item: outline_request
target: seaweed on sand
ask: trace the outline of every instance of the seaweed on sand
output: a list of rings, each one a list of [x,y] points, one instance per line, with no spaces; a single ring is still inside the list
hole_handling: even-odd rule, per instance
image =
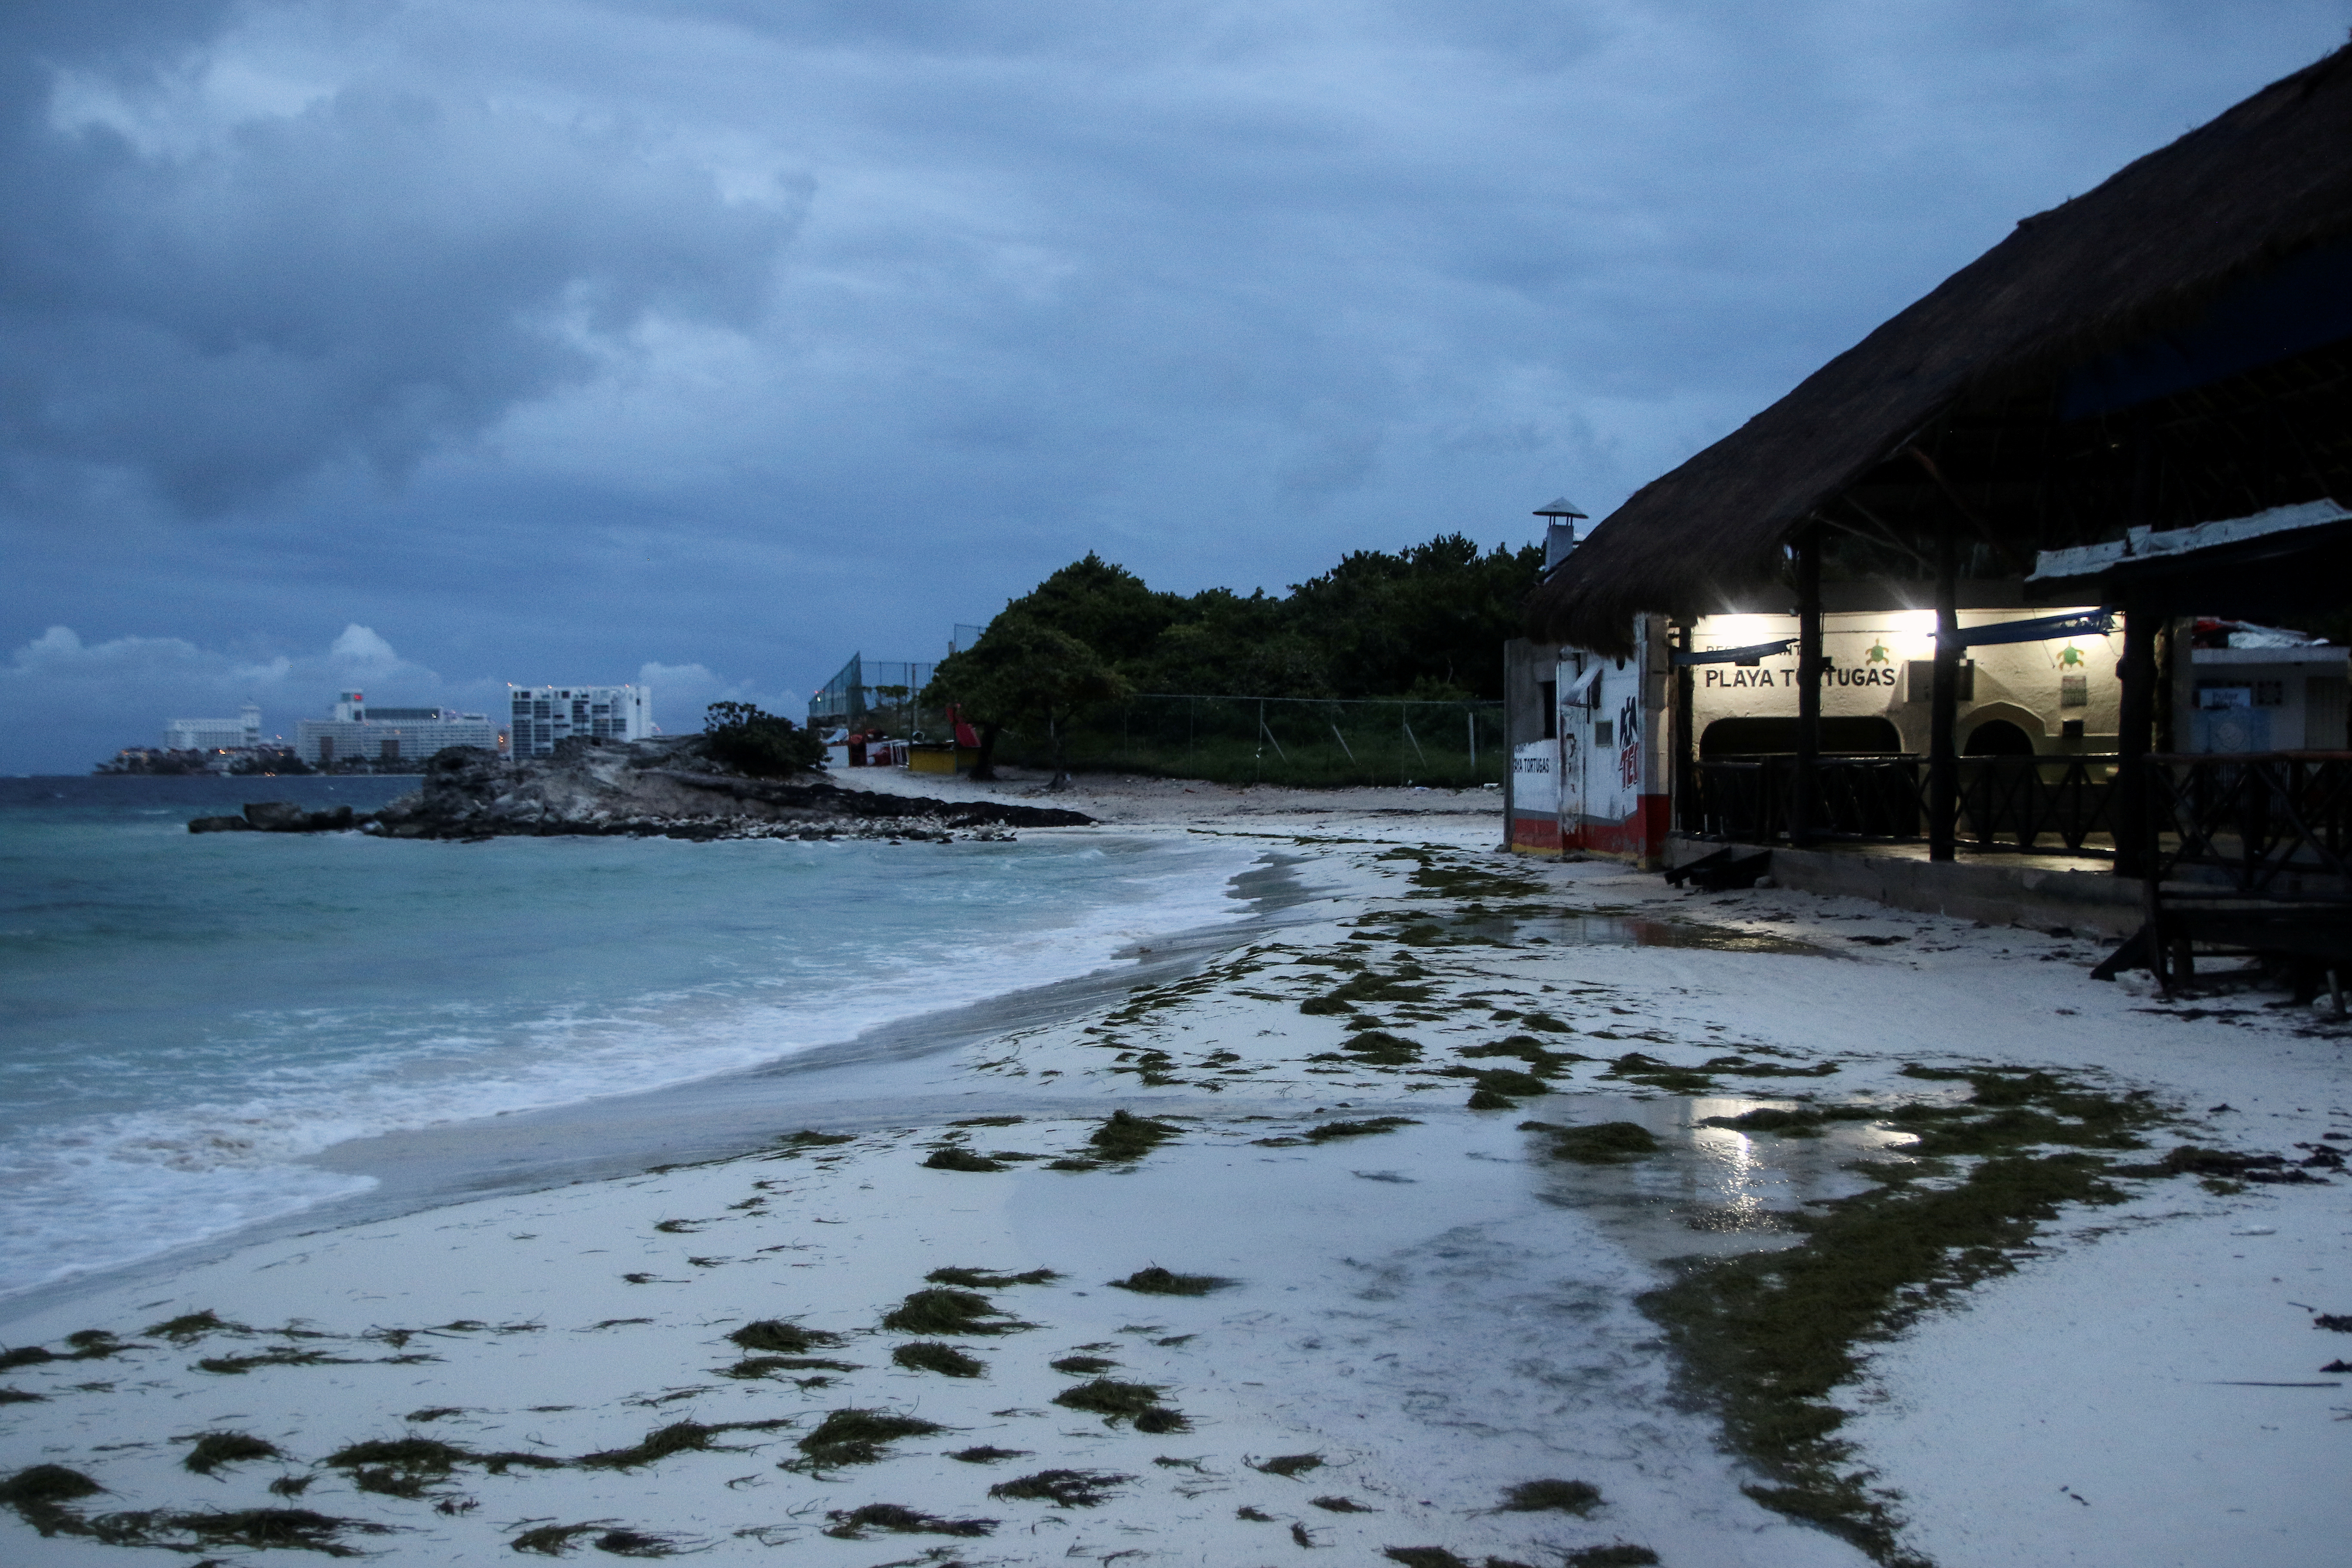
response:
[[[194,1474],[210,1477],[218,1469],[230,1465],[284,1457],[277,1446],[251,1435],[231,1431],[211,1431],[198,1435],[182,1462],[184,1468]]]
[[[0,1387],[0,1405],[23,1403],[47,1402],[47,1395],[12,1387]]]
[[[816,1472],[853,1465],[877,1462],[885,1458],[884,1446],[903,1437],[931,1435],[947,1429],[936,1423],[878,1409],[845,1407],[828,1412],[819,1426],[796,1444],[803,1458],[783,1463],[782,1468]]]
[[[778,1372],[811,1371],[845,1373],[860,1369],[860,1364],[827,1358],[789,1356],[756,1356],[744,1358],[724,1368],[716,1369],[720,1375],[740,1380],[748,1380],[765,1377]]]
[[[1516,1098],[1544,1095],[1551,1092],[1551,1086],[1540,1077],[1518,1069],[1491,1068],[1474,1073],[1475,1087],[1467,1103],[1470,1109],[1504,1110],[1517,1109]]]
[[[1401,1116],[1388,1115],[1356,1121],[1337,1121],[1318,1125],[1301,1134],[1305,1141],[1315,1143],[1389,1132],[1403,1126],[1420,1124],[1418,1119]]]
[[[1364,1030],[1354,1035],[1340,1046],[1340,1050],[1350,1059],[1366,1066],[1390,1067],[1407,1066],[1419,1060],[1423,1049],[1419,1044],[1406,1037],[1381,1030]]]
[[[142,1331],[184,1346],[215,1331],[248,1336],[257,1331],[247,1325],[220,1319],[215,1311],[209,1309],[185,1314],[151,1325]]]
[[[1026,1457],[1033,1451],[1011,1449],[986,1445],[980,1445],[950,1453],[948,1457],[958,1461],[971,1464],[992,1464],[1010,1458]]]
[[[1661,1562],[1658,1553],[1645,1546],[1622,1542],[1587,1547],[1569,1552],[1563,1561],[1563,1568],[1653,1568]]]
[[[1063,1278],[1057,1270],[1042,1268],[1018,1273],[1009,1273],[973,1268],[947,1267],[934,1269],[926,1276],[927,1283],[975,1289],[991,1289],[1024,1285],[1043,1285]]]
[[[1318,1497],[1310,1500],[1312,1505],[1326,1511],[1339,1513],[1366,1513],[1381,1511],[1366,1505],[1360,1504],[1347,1497],[1334,1494]]]
[[[772,1431],[792,1425],[790,1417],[759,1421],[709,1424],[688,1421],[676,1422],[650,1432],[637,1443],[626,1447],[598,1451],[581,1457],[573,1462],[584,1468],[627,1469],[647,1465],[678,1453],[713,1450],[741,1451],[715,1442],[719,1436],[733,1431]]]
[[[1162,1405],[1144,1410],[1133,1417],[1132,1426],[1137,1432],[1149,1435],[1183,1434],[1192,1430],[1191,1423],[1181,1411]]]
[[[992,1534],[998,1521],[992,1519],[944,1519],[898,1504],[874,1503],[845,1510],[828,1510],[826,1517],[834,1524],[821,1533],[832,1538],[853,1541],[867,1540],[866,1531],[875,1530],[904,1534],[931,1534],[956,1537],[982,1537]]]
[[[894,1347],[891,1358],[896,1364],[913,1370],[933,1372],[957,1378],[979,1378],[985,1375],[987,1368],[983,1362],[956,1347],[938,1342],[915,1342]]]
[[[996,1307],[988,1298],[972,1291],[943,1287],[930,1287],[912,1292],[881,1320],[884,1330],[915,1334],[959,1337],[1003,1334],[1034,1327]]]
[[[186,1552],[219,1548],[257,1550],[304,1550],[335,1557],[361,1556],[361,1550],[339,1539],[343,1533],[388,1534],[393,1527],[369,1521],[325,1515],[307,1509],[264,1509],[207,1511],[145,1510],[105,1514],[88,1521],[81,1531],[110,1545],[153,1546]]]
[[[1264,1461],[1245,1461],[1250,1468],[1264,1473],[1290,1478],[1322,1467],[1325,1462],[1319,1452],[1273,1457]]]
[[[1428,1001],[1433,994],[1431,985],[1418,984],[1429,972],[1409,962],[1401,965],[1389,976],[1370,969],[1356,974],[1329,991],[1298,1004],[1300,1013],[1310,1016],[1343,1015],[1369,1003],[1413,1003]]]
[[[1549,1479],[1519,1483],[1507,1489],[1497,1511],[1519,1512],[1563,1511],[1585,1518],[1604,1500],[1599,1488],[1586,1481]]]
[[[1181,1274],[1153,1264],[1125,1278],[1106,1282],[1111,1287],[1146,1294],[1196,1297],[1237,1285],[1240,1281],[1219,1276]]]
[[[251,1354],[203,1358],[194,1364],[199,1370],[220,1375],[243,1375],[258,1367],[281,1366],[309,1366],[323,1364],[358,1364],[358,1359],[332,1356],[320,1351],[284,1346]],[[435,1359],[419,1356],[414,1359]]]
[[[1886,1185],[1832,1204],[1794,1222],[1809,1235],[1802,1245],[1787,1249],[1690,1260],[1676,1281],[1640,1299],[1682,1361],[1687,1386],[1719,1406],[1729,1443],[1769,1479],[1745,1489],[1762,1505],[1838,1533],[1885,1564],[1916,1564],[1896,1541],[1901,1523],[1890,1497],[1869,1487],[1867,1472],[1852,1468],[1852,1446],[1835,1436],[1846,1415],[1829,1400],[1832,1390],[1859,1372],[1858,1344],[1886,1336],[1940,1296],[2012,1268],[2004,1252],[2022,1243],[2063,1204],[2119,1202],[2101,1161],[2083,1154],[2011,1155],[1983,1159],[1955,1186]]]
[[[810,1129],[803,1129],[780,1137],[777,1142],[796,1149],[836,1145],[855,1142],[855,1135],[845,1133],[828,1133]]]
[[[88,1528],[65,1505],[106,1490],[100,1484],[84,1474],[57,1464],[44,1463],[17,1471],[0,1482],[0,1505],[10,1508],[45,1537],[63,1532],[84,1533]]]
[[[1118,1109],[1089,1136],[1087,1142],[1100,1159],[1118,1162],[1139,1160],[1160,1143],[1179,1136],[1181,1130],[1171,1121],[1139,1116]]]
[[[1133,1475],[1094,1470],[1056,1468],[1035,1473],[991,1487],[988,1496],[1001,1500],[1044,1500],[1062,1508],[1097,1506],[1108,1499],[1117,1487],[1134,1481]]]
[[[1158,1405],[1161,1390],[1159,1386],[1099,1378],[1066,1389],[1054,1397],[1054,1405],[1099,1415],[1114,1420],[1136,1416]]]
[[[1553,1140],[1548,1152],[1551,1157],[1591,1164],[1620,1163],[1657,1152],[1661,1146],[1654,1134],[1635,1122],[1617,1121],[1568,1127],[1538,1121],[1520,1123],[1518,1130],[1549,1133]]]
[[[611,1521],[594,1521],[574,1524],[555,1524],[539,1525],[518,1533],[509,1542],[509,1549],[519,1552],[554,1556],[566,1554],[577,1538],[607,1528]]]
[[[936,1150],[921,1163],[924,1167],[929,1169],[970,1173],[987,1173],[1001,1172],[1009,1168],[1003,1162],[974,1153],[969,1150],[956,1145],[948,1145]]]
[[[513,1466],[542,1469],[563,1468],[565,1461],[543,1455],[515,1452],[478,1452],[436,1439],[412,1436],[398,1438],[368,1440],[345,1446],[321,1461],[329,1468],[346,1471],[359,1489],[407,1499],[425,1496],[431,1485],[447,1478],[461,1465],[478,1465],[494,1474],[504,1474]]]
[[[1053,1370],[1073,1376],[1095,1376],[1108,1372],[1120,1363],[1113,1360],[1095,1355],[1076,1354],[1055,1360],[1049,1363]]]
[[[803,1355],[813,1350],[835,1347],[844,1342],[844,1334],[810,1329],[784,1320],[756,1320],[729,1333],[728,1340],[745,1351],[793,1356]]]

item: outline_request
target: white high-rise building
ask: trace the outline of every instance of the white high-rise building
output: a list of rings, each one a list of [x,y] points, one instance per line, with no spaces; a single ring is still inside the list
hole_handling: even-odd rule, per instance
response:
[[[558,742],[573,737],[637,741],[653,736],[649,687],[640,685],[509,688],[512,754],[517,757],[551,754]]]
[[[336,761],[361,758],[376,762],[419,762],[447,747],[467,746],[494,749],[498,742],[498,727],[482,713],[462,713],[436,707],[392,707],[368,704],[361,690],[341,691],[332,719],[298,721],[296,750],[302,760],[314,765],[332,765]]]
[[[257,705],[248,702],[243,705],[237,718],[197,719],[175,719],[168,721],[164,728],[163,744],[165,750],[192,750],[209,751],[257,747],[261,741],[261,714]]]

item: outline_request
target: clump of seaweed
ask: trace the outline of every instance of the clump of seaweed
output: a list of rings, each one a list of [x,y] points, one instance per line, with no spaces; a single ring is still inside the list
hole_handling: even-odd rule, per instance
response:
[[[1146,1294],[1196,1297],[1237,1285],[1239,1281],[1220,1276],[1181,1274],[1153,1264],[1125,1278],[1106,1282],[1111,1287]]]
[[[1053,1370],[1073,1376],[1096,1376],[1107,1372],[1120,1364],[1114,1360],[1094,1355],[1076,1354],[1055,1360],[1049,1363]]]
[[[1657,1552],[1646,1547],[1622,1542],[1587,1547],[1569,1552],[1563,1561],[1563,1568],[1653,1568],[1661,1562]]]
[[[1158,1386],[1098,1377],[1065,1390],[1054,1397],[1053,1404],[1101,1415],[1113,1420],[1134,1417],[1157,1405],[1161,1390]]]
[[[810,1329],[784,1320],[759,1320],[749,1323],[727,1335],[728,1340],[745,1351],[792,1356],[803,1355],[813,1350],[835,1347],[844,1342],[844,1334]]]
[[[1310,1499],[1311,1505],[1327,1511],[1337,1513],[1365,1513],[1381,1511],[1369,1506],[1359,1503],[1345,1496],[1334,1494]]]
[[[103,1492],[105,1489],[84,1474],[58,1465],[43,1463],[21,1469],[0,1482],[0,1506],[9,1507],[45,1538],[61,1532],[87,1533],[87,1526],[64,1505]]]
[[[1398,1067],[1409,1065],[1420,1059],[1423,1047],[1409,1038],[1381,1030],[1359,1031],[1341,1045],[1340,1050],[1350,1059],[1366,1066]]]
[[[614,1555],[636,1558],[658,1558],[676,1554],[678,1549],[677,1543],[669,1538],[626,1528],[617,1528],[607,1531],[593,1542],[597,1550]]]
[[[949,1145],[936,1150],[921,1163],[928,1169],[971,1173],[1001,1172],[1010,1167],[1003,1162],[974,1153],[969,1150],[956,1145]]]
[[[1671,1093],[1685,1094],[1704,1093],[1717,1087],[1706,1071],[1679,1067],[1640,1052],[1632,1052],[1615,1058],[1602,1077],[1626,1079]]]
[[[198,1435],[182,1463],[189,1472],[208,1477],[223,1467],[262,1459],[283,1458],[282,1452],[273,1444],[247,1434],[230,1431],[212,1431]]]
[[[579,1537],[608,1528],[610,1521],[594,1521],[574,1524],[555,1524],[541,1525],[520,1532],[509,1542],[509,1549],[519,1552],[555,1556],[566,1554]]]
[[[1023,1123],[1026,1120],[1024,1116],[1016,1114],[995,1114],[960,1119],[950,1121],[949,1125],[958,1127],[987,1127],[995,1128]]]
[[[1654,1134],[1635,1122],[1618,1121],[1567,1127],[1540,1121],[1521,1122],[1520,1130],[1549,1133],[1553,1139],[1549,1152],[1551,1157],[1591,1164],[1620,1163],[1655,1153],[1661,1146]]]
[[[1042,1268],[1018,1273],[1001,1272],[983,1268],[948,1267],[932,1270],[926,1277],[928,1283],[976,1289],[990,1289],[1025,1285],[1044,1285],[1062,1278],[1058,1271]]]
[[[1162,1120],[1137,1116],[1124,1110],[1115,1110],[1087,1140],[1099,1159],[1117,1162],[1139,1160],[1160,1144],[1179,1136],[1181,1130],[1173,1123]]]
[[[650,1432],[637,1443],[625,1447],[599,1451],[580,1457],[573,1462],[584,1468],[627,1469],[645,1466],[678,1453],[714,1450],[736,1451],[714,1441],[719,1435],[735,1431],[772,1431],[792,1425],[790,1417],[759,1421],[709,1424],[688,1421],[672,1423]]]
[[[1497,1510],[1513,1512],[1561,1511],[1585,1518],[1604,1500],[1599,1488],[1586,1481],[1547,1479],[1516,1484],[1507,1489]]]
[[[331,1516],[303,1509],[249,1509],[210,1511],[142,1510],[105,1514],[88,1521],[83,1531],[110,1545],[158,1546],[183,1552],[217,1548],[263,1550],[303,1550],[336,1557],[360,1556],[362,1551],[339,1539],[343,1533],[388,1534],[393,1527],[368,1521]]]
[[[1425,977],[1428,973],[1414,963],[1402,963],[1391,976],[1369,969],[1356,974],[1327,993],[1300,1003],[1298,1011],[1308,1016],[1341,1015],[1370,1003],[1424,1003],[1433,994],[1432,986],[1415,983]]]
[[[1132,1475],[1094,1470],[1055,1468],[1023,1477],[990,1488],[989,1497],[1004,1500],[1044,1500],[1061,1508],[1095,1507],[1107,1500],[1117,1488],[1136,1479]]]
[[[1149,1435],[1180,1434],[1192,1431],[1191,1422],[1181,1411],[1167,1406],[1155,1406],[1141,1412],[1133,1417],[1132,1426],[1137,1432]]]
[[[220,1375],[245,1375],[256,1368],[276,1366],[310,1366],[322,1364],[359,1364],[356,1358],[332,1356],[320,1351],[286,1346],[251,1354],[202,1358],[194,1365],[199,1370]],[[422,1356],[392,1358],[400,1361],[438,1359]]]
[[[1273,1457],[1264,1461],[1245,1461],[1252,1469],[1289,1479],[1322,1467],[1325,1462],[1319,1452]]]
[[[810,1129],[803,1129],[780,1137],[777,1142],[796,1149],[836,1145],[855,1142],[855,1135],[845,1133],[828,1133]]]
[[[1011,1458],[1026,1457],[1033,1451],[1013,1449],[985,1445],[980,1445],[951,1452],[948,1457],[958,1461],[971,1464],[993,1464]]]
[[[933,1372],[957,1378],[980,1378],[986,1374],[986,1363],[956,1347],[940,1342],[912,1342],[895,1347],[892,1352],[892,1361],[898,1365],[913,1370]]]
[[[859,1364],[826,1358],[791,1356],[754,1356],[741,1359],[725,1368],[716,1369],[720,1375],[740,1380],[749,1380],[765,1377],[778,1372],[813,1371],[843,1373],[860,1370]]]
[[[1420,1124],[1418,1119],[1401,1116],[1388,1115],[1355,1121],[1337,1121],[1321,1124],[1308,1130],[1302,1136],[1305,1141],[1315,1143],[1389,1132],[1403,1126]]]
[[[22,1403],[46,1402],[47,1395],[12,1387],[0,1387],[0,1405]]]
[[[988,1298],[972,1291],[942,1287],[932,1287],[912,1292],[882,1319],[882,1328],[892,1331],[947,1337],[963,1337],[1008,1333],[1034,1327],[996,1307]]]
[[[407,1499],[425,1497],[432,1485],[446,1479],[457,1468],[473,1459],[473,1454],[463,1447],[414,1435],[403,1438],[369,1440],[348,1445],[325,1458],[327,1467],[346,1471],[354,1487],[364,1491]]]
[[[902,1534],[929,1534],[957,1537],[983,1537],[992,1534],[998,1521],[992,1519],[946,1519],[897,1504],[876,1502],[847,1510],[829,1510],[826,1517],[835,1523],[821,1533],[835,1539],[856,1541],[868,1540],[867,1531],[876,1530]]]
[[[211,1333],[221,1332],[241,1335],[250,1335],[257,1331],[247,1325],[223,1320],[213,1310],[209,1309],[184,1314],[150,1326],[142,1332],[166,1339],[177,1345],[184,1346]]]
[[[937,1423],[877,1409],[845,1407],[830,1411],[814,1430],[796,1444],[804,1458],[784,1463],[781,1468],[815,1472],[853,1465],[877,1462],[885,1458],[884,1446],[903,1437],[934,1434],[946,1429]]]
[[[279,1476],[269,1482],[267,1489],[273,1495],[290,1498],[302,1495],[316,1479],[315,1476],[288,1474]]]

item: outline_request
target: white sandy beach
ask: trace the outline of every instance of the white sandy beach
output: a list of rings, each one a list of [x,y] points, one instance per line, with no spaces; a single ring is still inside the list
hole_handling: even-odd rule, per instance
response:
[[[1771,1215],[1862,1190],[1855,1157],[1899,1158],[1909,1133],[1860,1121],[1797,1140],[1695,1125],[1781,1100],[1769,1078],[1678,1096],[1604,1074],[1629,1049],[1684,1068],[1727,1058],[1830,1070],[1792,1085],[1824,1100],[1920,1095],[1905,1064],[2040,1066],[2117,1093],[2143,1089],[2179,1119],[2147,1142],[2287,1153],[2352,1133],[2342,1026],[2249,998],[2180,1008],[2088,977],[2090,943],[1776,891],[1692,897],[1609,863],[1525,864],[1497,856],[1494,795],[1335,791],[1330,801],[1152,783],[1056,796],[1131,830],[1239,834],[1295,862],[1312,898],[1171,984],[885,1068],[839,1067],[835,1102],[866,1084],[924,1112],[719,1162],[485,1199],[233,1247],[0,1311],[0,1337],[57,1354],[0,1376],[32,1400],[0,1405],[0,1474],[59,1465],[106,1489],[69,1503],[74,1518],[296,1507],[349,1523],[325,1539],[394,1563],[509,1562],[536,1548],[584,1559],[681,1552],[814,1563],[1276,1563],[1323,1551],[1330,1560],[1554,1563],[1621,1544],[1682,1566],[1863,1563],[1857,1548],[1751,1501],[1713,1414],[1675,1395],[1674,1362],[1634,1301],[1678,1255],[1793,1244]],[[2122,1205],[2064,1209],[2015,1265],[1922,1316],[1840,1394],[1861,1463],[1900,1495],[1904,1550],[1939,1564],[2334,1564],[2352,1514],[2352,1380],[2319,1371],[2352,1350],[2314,1315],[2352,1312],[2352,1183],[2140,1182]],[[1587,1054],[1514,1110],[1469,1110],[1452,1052],[1496,1041],[1533,1014],[1564,1022],[1559,1047]],[[1180,1134],[1134,1160],[1059,1171],[1034,1158],[981,1172],[926,1167],[935,1151],[1079,1155],[1113,1108],[1171,1117]],[[882,1320],[942,1268],[1056,1275],[980,1290],[1002,1314],[947,1333],[889,1331]],[[1549,1159],[1524,1121],[1645,1126],[1660,1152],[1621,1166]],[[810,1464],[801,1442],[843,1408],[925,1422],[860,1463]],[[0,1517],[0,1560],[47,1565],[120,1563],[123,1547]],[[1368,957],[1415,967],[1428,994],[1301,1014]],[[1055,1403],[1098,1376],[1154,1389],[1158,1426]],[[1380,1067],[1333,1054],[1367,1016],[1423,1047],[1418,1060]],[[1599,1489],[1589,1511],[1502,1510],[1507,1488],[1550,1479]],[[1550,916],[1491,921],[1476,876],[1527,876]],[[247,1434],[277,1452],[196,1476],[184,1463],[202,1433]],[[1227,1282],[1202,1296],[1149,1295],[1108,1284],[1152,1266]],[[982,1363],[975,1378],[894,1364],[894,1348],[946,1342]],[[1052,1470],[1090,1474],[1092,1502],[990,1492]],[[781,1356],[728,1337],[772,1320],[833,1338]],[[253,1554],[157,1516],[148,1538],[229,1562]],[[1316,1126],[1408,1116],[1391,1130],[1303,1141]],[[771,1136],[833,1124],[780,1102]],[[1464,921],[1475,942],[1411,937],[1428,920]],[[95,1329],[124,1347],[76,1360],[69,1335]],[[419,1438],[425,1446],[327,1462],[352,1445]],[[1631,942],[1636,919],[1699,945]]]

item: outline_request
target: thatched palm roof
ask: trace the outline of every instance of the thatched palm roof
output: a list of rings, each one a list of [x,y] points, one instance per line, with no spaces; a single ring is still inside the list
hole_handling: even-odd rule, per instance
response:
[[[2274,84],[2061,206],[2021,221],[2013,233],[1735,432],[1644,488],[1610,516],[1530,598],[1528,631],[1538,639],[1621,649],[1637,611],[1686,616],[1728,606],[1780,579],[1784,542],[1819,517],[1855,551],[1853,574],[1924,575],[1921,543],[1937,514],[1969,518],[1978,575],[2015,577],[2031,565],[2033,549],[2116,536],[2126,522],[2153,521],[2145,464],[2136,488],[2119,476],[2120,419],[2156,417],[2147,412],[2068,417],[2066,375],[2111,352],[2191,322],[2235,287],[2352,232],[2352,49],[2343,49]],[[2175,521],[2190,521],[2352,488],[2352,452],[2294,437],[2302,455],[2294,475],[2242,462],[2247,397],[2267,413],[2284,396],[2339,444],[2345,420],[2312,412],[2313,387],[2341,402],[2344,378],[2334,363],[2284,392],[2267,383],[2217,411],[2210,387],[2162,405],[2160,486]]]

